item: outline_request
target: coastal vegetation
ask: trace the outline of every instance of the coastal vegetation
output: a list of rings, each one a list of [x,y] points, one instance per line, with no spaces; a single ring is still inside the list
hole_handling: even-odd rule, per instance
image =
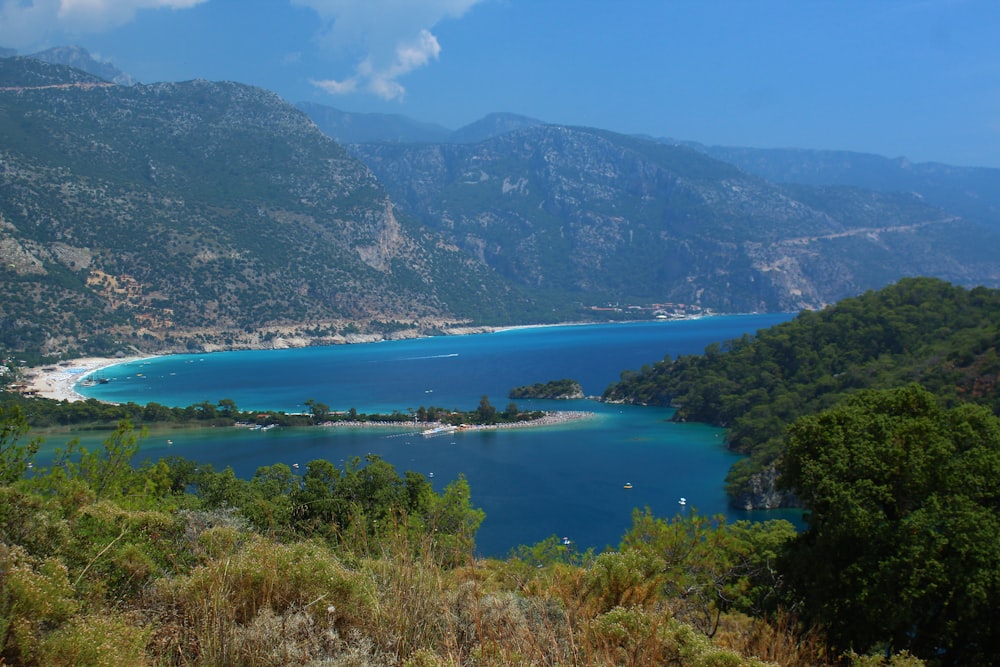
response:
[[[845,300],[819,311],[806,311],[790,321],[739,339],[706,347],[704,354],[667,358],[636,371],[624,371],[619,382],[605,389],[602,400],[677,407],[674,419],[706,422],[727,428],[728,447],[748,456],[734,465],[727,479],[729,493],[740,507],[752,503],[750,489],[763,473],[780,469],[787,429],[796,419],[834,407],[860,390],[897,388],[916,381],[950,407],[970,401],[1000,414],[1000,291],[986,288],[965,289],[932,278],[908,278],[880,290]],[[784,502],[795,502],[786,494]]]
[[[523,399],[527,398],[538,399],[575,399],[584,397],[582,386],[576,381],[569,378],[513,388],[509,393],[509,399]]]
[[[177,457],[131,466],[144,435],[123,420],[95,452],[69,445],[47,466],[25,467],[33,454],[27,426],[19,407],[2,410],[0,513],[0,656],[7,665],[512,665],[535,664],[620,665],[886,665],[914,667],[925,663],[903,651],[884,658],[883,644],[829,645],[820,627],[801,623],[779,566],[797,538],[788,522],[732,523],[697,515],[665,519],[637,509],[616,550],[579,552],[555,538],[517,548],[504,560],[476,558],[473,539],[483,516],[465,479],[454,480],[438,494],[419,473],[400,474],[376,456],[345,461],[342,466],[313,460],[300,472],[280,463],[262,467],[248,480]],[[983,624],[979,647],[988,652],[992,625]],[[941,652],[930,663],[957,664]]]
[[[889,652],[904,649],[935,663],[955,665],[996,664],[1000,654],[1000,634],[991,620],[1000,588],[1000,420],[986,406],[963,403],[949,409],[937,397],[915,383],[899,389],[857,392],[830,410],[797,420],[789,429],[783,461],[781,483],[791,489],[807,509],[808,529],[789,544],[780,567],[808,620],[825,628],[832,643],[864,650],[883,645]]]
[[[205,401],[185,407],[172,407],[153,402],[142,405],[133,402],[114,404],[91,399],[76,401],[59,401],[41,398],[27,398],[15,393],[0,393],[0,409],[17,409],[26,415],[26,425],[36,428],[67,426],[79,428],[106,429],[123,420],[139,426],[167,425],[212,426],[254,425],[259,426],[302,426],[344,423],[415,424],[419,425],[436,424],[485,426],[531,422],[542,419],[547,413],[539,410],[523,411],[512,401],[501,411],[492,405],[487,396],[482,396],[477,407],[470,411],[430,406],[387,413],[362,413],[353,408],[346,411],[332,411],[329,406],[314,399],[307,399],[304,404],[310,411],[303,413],[267,410],[241,410],[231,398],[224,398],[215,403]]]

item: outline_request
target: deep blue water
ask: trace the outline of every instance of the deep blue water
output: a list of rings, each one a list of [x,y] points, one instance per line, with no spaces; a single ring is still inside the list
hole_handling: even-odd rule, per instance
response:
[[[650,507],[657,515],[669,517],[682,510],[746,519],[748,515],[728,508],[722,480],[735,457],[723,447],[719,430],[702,425],[670,423],[668,409],[607,405],[587,401],[517,401],[520,408],[585,410],[597,413],[593,419],[550,427],[460,433],[426,438],[403,429],[274,429],[263,433],[234,428],[183,430],[157,434],[143,443],[142,454],[153,460],[166,455],[180,455],[221,468],[231,465],[239,476],[250,477],[259,466],[280,462],[304,464],[319,457],[338,463],[352,456],[378,454],[401,471],[412,470],[429,475],[438,491],[461,474],[470,481],[473,503],[487,512],[476,542],[483,555],[504,556],[516,545],[533,543],[555,534],[569,537],[581,548],[615,545],[630,525],[632,508]],[[232,398],[241,409],[303,411],[309,398],[326,404],[335,410],[388,411],[430,406],[474,410],[483,394],[501,410],[508,404],[507,393],[511,387],[562,378],[577,379],[588,394],[598,395],[626,369],[638,369],[665,357],[701,352],[707,344],[737,338],[791,318],[786,314],[724,316],[683,321],[528,328],[493,333],[342,346],[170,356],[119,365],[103,371],[110,383],[77,389],[89,397],[118,402],[156,402],[177,407]]]

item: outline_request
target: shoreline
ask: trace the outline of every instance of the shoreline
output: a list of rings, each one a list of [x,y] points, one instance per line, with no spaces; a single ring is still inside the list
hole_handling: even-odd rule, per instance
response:
[[[597,417],[597,412],[574,410],[571,411],[545,411],[543,416],[537,419],[521,421],[490,424],[465,424],[460,426],[452,427],[442,422],[381,421],[341,420],[330,421],[315,425],[321,428],[400,428],[417,429],[414,434],[426,437],[436,437],[469,431],[484,430],[501,430],[532,427],[553,426]],[[441,428],[449,429],[432,433],[426,431]]]
[[[89,357],[63,361],[56,364],[24,369],[22,394],[60,401],[75,402],[87,399],[76,391],[75,386],[80,380],[101,370],[115,365],[156,358],[169,355],[138,355],[127,357],[106,358],[100,357]]]
[[[63,361],[43,366],[24,368],[20,394],[60,401],[75,402],[88,399],[75,390],[76,383],[91,374],[115,365],[160,358],[188,352],[169,352],[160,354],[153,353],[119,357],[87,357]],[[441,335],[476,335],[528,329],[587,325],[611,323],[623,324],[634,323],[635,319],[615,322],[574,322],[516,325],[498,327],[480,326],[446,328]],[[394,338],[369,338],[362,336],[356,339],[332,344],[362,344],[387,341]],[[256,348],[225,348],[203,351],[198,354],[209,354],[247,349],[257,349],[261,350],[280,349],[285,346],[262,347]],[[731,313],[713,313],[709,314],[666,320],[662,322],[673,322],[706,317],[725,316]],[[654,320],[640,320],[648,323]]]

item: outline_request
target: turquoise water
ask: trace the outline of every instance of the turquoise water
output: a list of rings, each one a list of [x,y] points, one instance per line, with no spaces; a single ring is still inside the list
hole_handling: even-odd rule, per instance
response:
[[[735,456],[723,447],[719,430],[702,425],[670,423],[668,409],[608,405],[584,401],[516,401],[521,408],[584,410],[597,413],[590,419],[550,427],[462,433],[425,438],[412,431],[396,429],[301,428],[254,431],[233,428],[182,430],[153,436],[143,444],[142,455],[154,461],[164,455],[180,455],[221,468],[229,465],[241,476],[250,477],[259,466],[280,462],[304,464],[319,457],[338,463],[352,456],[379,454],[401,471],[412,470],[428,475],[438,490],[462,473],[470,482],[474,503],[488,514],[476,539],[483,555],[502,556],[517,545],[534,543],[555,534],[571,538],[580,548],[614,546],[630,525],[632,508],[648,507],[662,517],[695,510],[703,514],[723,513],[733,520],[748,515],[729,509],[722,487],[724,477]],[[791,318],[791,314],[718,316],[696,320],[515,329],[497,333],[303,349],[172,356],[119,365],[105,370],[109,384],[77,388],[85,395],[111,401],[157,402],[178,407],[231,397],[241,409],[303,411],[309,398],[329,405],[333,410],[390,411],[431,405],[473,410],[483,394],[502,410],[510,387],[562,378],[578,379],[587,394],[599,394],[624,371],[671,356],[701,352],[708,343],[730,340]]]

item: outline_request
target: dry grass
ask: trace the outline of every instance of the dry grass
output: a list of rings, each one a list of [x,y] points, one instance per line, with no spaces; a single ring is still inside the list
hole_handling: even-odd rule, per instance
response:
[[[397,526],[334,546],[318,540],[282,543],[249,531],[227,514],[188,513],[180,525],[136,513],[117,514],[102,506],[78,514],[77,527],[98,538],[72,573],[57,558],[46,558],[0,543],[0,630],[7,649],[0,664],[189,667],[274,667],[292,665],[319,667],[455,667],[692,665],[758,667],[764,665],[834,665],[818,632],[801,634],[793,617],[779,616],[769,622],[733,614],[725,616],[713,639],[676,616],[677,600],[664,599],[655,562],[639,554],[603,554],[581,565],[555,561],[538,567],[518,560],[479,560],[450,546],[444,552],[431,536]],[[134,594],[97,597],[93,592],[118,576]],[[173,539],[129,542],[131,535],[166,535],[169,529]],[[163,550],[183,547],[184,557],[167,558]],[[893,664],[909,667],[920,663],[907,657]],[[870,665],[866,657],[846,657],[857,665]]]
[[[145,651],[149,630],[134,624],[121,615],[99,613],[75,617],[47,637],[40,648],[37,663],[49,667],[141,667],[150,663]]]
[[[808,665],[818,667],[840,664],[829,655],[821,632],[814,628],[803,631],[796,619],[789,613],[780,613],[769,619],[752,618],[741,614],[731,614],[724,616],[719,629],[714,638],[719,645],[727,647],[744,655],[750,655],[780,665]]]
[[[184,575],[159,581],[149,592],[145,605],[155,613],[154,623],[159,629],[152,642],[163,662],[176,665],[288,665],[286,658],[295,655],[298,662],[327,652],[341,634],[370,614],[359,576],[343,567],[327,548],[307,541],[285,546],[255,535],[240,545],[233,544],[230,528],[209,530],[202,538],[222,553]]]
[[[569,566],[551,566],[532,572],[528,582],[515,563],[469,560],[466,566],[443,569],[435,558],[432,545],[397,535],[381,544],[381,553],[349,558],[350,568],[330,547],[308,542],[282,545],[258,536],[237,542],[230,528],[213,528],[199,536],[204,562],[187,574],[158,582],[145,601],[153,631],[147,648],[157,665],[272,666],[295,664],[320,666],[463,665],[498,667],[529,665],[611,665],[688,664],[758,665],[672,618],[665,605],[653,603],[645,584],[637,581],[617,592],[616,597],[642,599],[643,605],[606,608],[608,597],[587,584],[608,575]]]

